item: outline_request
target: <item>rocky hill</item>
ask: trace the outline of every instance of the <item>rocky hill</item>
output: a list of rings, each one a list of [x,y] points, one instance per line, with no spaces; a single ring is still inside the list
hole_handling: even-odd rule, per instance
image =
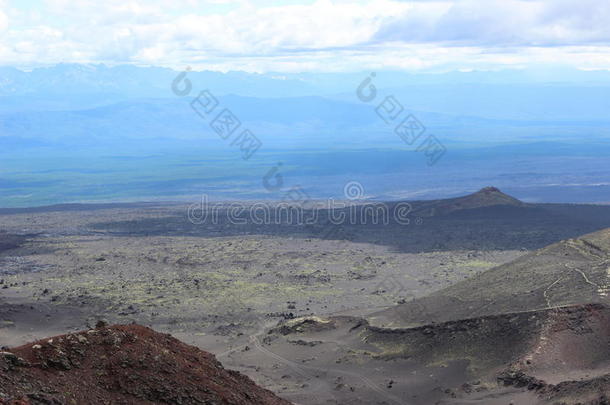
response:
[[[308,367],[334,377],[338,388],[351,403],[407,403],[417,405],[439,404],[532,405],[554,404],[573,405],[607,405],[610,397],[610,309],[608,297],[610,276],[610,228],[574,239],[565,240],[527,254],[512,262],[493,268],[435,293],[362,317],[341,316],[300,318],[284,322],[265,337],[266,349],[290,358],[308,359]],[[385,402],[370,402],[383,392]],[[385,390],[374,390],[383,383],[387,384]]]
[[[514,261],[494,268],[423,298],[397,306],[373,315],[370,320],[372,324],[394,327],[405,327],[416,326],[433,322],[442,322],[479,316],[557,308],[562,306],[593,303],[610,303],[610,228],[577,238],[565,240],[527,254]]]
[[[288,401],[279,398],[269,391],[259,387],[247,377],[237,372],[225,369],[211,354],[185,344],[166,334],[161,334],[142,326],[136,325],[107,327],[101,324],[97,329],[55,337],[5,351],[0,352],[0,404],[22,405],[33,404],[181,404],[290,405]]]
[[[479,208],[499,206],[523,206],[524,204],[519,200],[504,193],[495,187],[486,187],[476,192],[462,197],[422,202],[419,204],[415,204],[415,211],[418,215],[426,217],[432,216],[445,215],[458,211]]]

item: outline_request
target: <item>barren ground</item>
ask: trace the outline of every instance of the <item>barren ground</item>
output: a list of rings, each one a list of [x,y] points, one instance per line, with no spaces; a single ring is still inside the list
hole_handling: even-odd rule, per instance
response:
[[[391,393],[395,383],[384,376],[399,375],[423,392],[457,384],[465,365],[458,362],[423,369],[408,359],[374,360],[361,369],[356,361],[338,365],[336,353],[350,354],[354,350],[370,351],[371,347],[341,349],[345,327],[325,335],[337,346],[303,340],[266,348],[267,331],[282,321],[304,316],[362,316],[429,294],[524,255],[530,249],[603,226],[609,219],[592,212],[597,224],[586,215],[560,224],[536,213],[519,214],[520,222],[494,218],[487,210],[476,221],[467,216],[444,222],[433,218],[421,224],[403,228],[352,226],[331,237],[289,226],[266,229],[228,225],[196,226],[187,222],[183,205],[147,205],[6,212],[0,215],[0,230],[5,231],[0,259],[0,345],[14,346],[45,337],[91,327],[101,318],[113,323],[141,323],[214,353],[225,366],[243,371],[259,384],[298,404],[344,403],[426,403],[424,399],[404,399]],[[476,231],[479,227],[499,230],[497,240]],[[480,250],[474,250],[478,239],[485,242]],[[443,391],[438,398],[452,398]],[[464,223],[477,224],[465,230]],[[402,383],[400,390],[409,388]]]

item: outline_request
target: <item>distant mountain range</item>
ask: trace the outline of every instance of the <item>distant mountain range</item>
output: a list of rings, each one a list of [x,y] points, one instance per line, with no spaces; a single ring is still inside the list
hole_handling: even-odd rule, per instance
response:
[[[367,195],[383,199],[450,197],[491,183],[516,192],[527,200],[608,202],[607,147],[610,136],[610,73],[576,71],[554,72],[511,71],[432,74],[410,74],[402,72],[377,72],[373,82],[378,95],[371,103],[357,99],[356,89],[370,73],[254,74],[239,72],[189,72],[177,88],[190,88],[185,97],[172,93],[172,85],[180,73],[167,68],[151,67],[65,64],[28,71],[0,66],[0,206],[18,206],[81,201],[150,199],[172,196],[190,197],[210,188],[221,198],[280,198],[263,190],[260,179],[275,165],[282,162],[287,187],[301,184],[312,197],[340,196],[345,183],[356,180],[366,185]],[[211,118],[226,107],[241,123],[239,131],[249,129],[262,143],[260,150],[247,165],[232,139],[222,139],[210,126]],[[395,131],[397,124],[411,113],[425,129],[425,135],[411,144],[405,143]],[[427,166],[425,153],[416,151],[425,138],[433,134],[448,150],[436,167]],[[218,109],[205,121],[189,105],[206,88],[218,100]],[[391,95],[393,104],[380,104]],[[389,113],[397,118],[383,121]]]
[[[44,109],[39,105],[31,110],[17,111],[0,111],[0,142],[9,142],[17,148],[36,144],[82,146],[101,145],[122,140],[165,139],[169,142],[192,140],[215,142],[220,138],[209,126],[210,120],[204,120],[193,111],[187,99],[169,98],[146,98],[126,100],[86,108]],[[223,107],[229,108],[242,123],[264,141],[268,149],[292,147],[320,148],[338,144],[346,148],[380,146],[407,147],[394,132],[395,125],[387,125],[375,112],[374,108],[365,104],[320,97],[260,98],[229,95],[218,99]],[[546,133],[553,131],[555,140],[573,140],[579,134],[576,123],[569,123],[561,127],[557,123],[511,120],[497,120],[409,110],[404,113],[416,116],[431,133],[454,145],[485,145],[520,141],[542,140],[549,137]],[[595,131],[597,139],[606,135],[608,125],[594,122],[587,127]],[[494,139],[487,136],[491,132],[495,133]]]
[[[571,78],[573,82],[557,82],[557,75],[549,74],[545,83],[542,75],[519,71],[454,73],[431,75],[390,72],[377,72],[373,84],[378,90],[377,98],[368,104],[356,98],[356,90],[368,73],[327,74],[252,74],[241,72],[189,72],[186,77],[190,84],[188,97],[179,97],[172,92],[172,85],[180,73],[167,68],[149,67],[61,64],[56,66],[25,71],[10,67],[0,67],[0,144],[16,148],[63,145],[90,147],[108,142],[149,139],[157,140],[204,139],[213,141],[218,138],[187,104],[205,88],[217,98],[221,106],[234,112],[241,122],[266,141],[266,148],[307,147],[326,147],[334,143],[345,147],[396,146],[402,144],[393,131],[398,122],[385,123],[381,116],[385,107],[379,106],[386,96],[395,96],[396,112],[402,111],[402,115],[413,114],[428,131],[454,146],[475,146],[538,141],[581,141],[584,135],[589,140],[605,141],[610,135],[608,113],[610,106],[610,73],[570,71],[562,76]],[[180,89],[187,85],[180,80]]]
[[[414,74],[392,71],[377,71],[373,83],[384,97],[393,94],[408,109],[485,118],[531,120],[606,120],[605,113],[610,105],[610,72],[602,71],[557,70],[551,71],[513,70],[492,72],[453,72],[441,74]],[[170,87],[180,72],[168,68],[152,67],[61,64],[55,66],[24,71],[11,67],[0,67],[0,111],[64,109],[69,107],[80,109],[135,98],[175,98]],[[187,73],[194,92],[207,89],[220,96],[229,94],[260,98],[317,96],[336,98],[356,102],[355,91],[370,72],[345,73],[277,73],[257,74],[241,72],[222,72],[203,71]]]

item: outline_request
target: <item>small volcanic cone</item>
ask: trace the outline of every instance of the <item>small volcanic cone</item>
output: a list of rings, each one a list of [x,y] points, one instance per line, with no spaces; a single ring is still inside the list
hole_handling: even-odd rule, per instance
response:
[[[424,216],[446,215],[456,211],[496,206],[522,206],[525,204],[519,200],[504,193],[495,187],[486,187],[474,193],[461,197],[449,199],[437,200],[428,203],[424,203],[421,207],[415,208],[419,215]]]
[[[238,372],[224,369],[213,355],[183,343],[167,334],[161,334],[140,325],[119,325],[107,327],[102,325],[96,329],[47,339],[6,351],[0,353],[0,404],[26,405],[43,403],[88,404],[155,404],[162,403],[185,404],[289,405],[289,402],[258,386],[252,380]]]

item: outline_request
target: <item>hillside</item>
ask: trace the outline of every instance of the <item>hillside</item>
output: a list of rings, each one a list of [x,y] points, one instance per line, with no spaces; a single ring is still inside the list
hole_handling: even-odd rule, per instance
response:
[[[432,322],[441,322],[487,315],[556,308],[562,306],[587,303],[608,303],[608,294],[610,286],[610,228],[577,238],[565,240],[525,255],[512,262],[494,268],[423,298],[374,314],[370,320],[374,324],[396,327],[419,325]]]
[[[504,193],[495,187],[486,187],[476,192],[462,197],[449,199],[435,200],[419,204],[415,206],[415,212],[421,216],[427,216],[446,215],[457,211],[479,208],[499,206],[515,206],[519,207],[524,205],[521,201]]]
[[[556,243],[484,272],[427,296],[362,317],[346,316],[308,317],[286,321],[264,338],[265,349],[292,360],[309,359],[306,368],[323,374],[350,403],[368,403],[384,393],[386,403],[434,404],[537,405],[541,404],[598,405],[607,404],[610,393],[610,319],[608,300],[610,257],[610,228],[598,232]],[[385,390],[374,390],[383,385]]]
[[[277,405],[286,405],[290,403],[259,387],[247,377],[237,372],[224,369],[213,355],[182,343],[169,335],[158,333],[146,327],[136,325],[107,327],[103,326],[83,332],[49,338],[0,353],[0,403],[13,405],[74,403],[83,404],[158,404],[163,403],[186,404]]]

